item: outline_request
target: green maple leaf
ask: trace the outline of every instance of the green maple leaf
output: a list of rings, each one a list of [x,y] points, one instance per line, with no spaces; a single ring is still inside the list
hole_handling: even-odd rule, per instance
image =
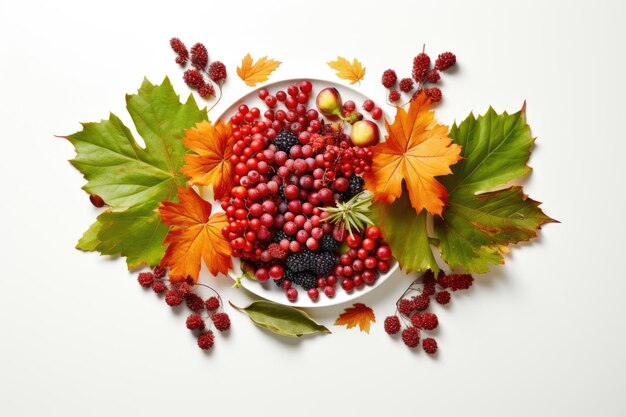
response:
[[[555,221],[543,213],[538,203],[524,195],[522,187],[514,186],[496,191],[489,191],[527,174],[531,170],[527,164],[534,141],[530,134],[530,129],[525,120],[525,108],[514,114],[497,114],[491,107],[486,114],[476,118],[471,114],[459,125],[452,125],[450,136],[458,144],[464,146],[461,155],[464,159],[452,167],[453,174],[440,179],[449,192],[449,201],[442,218],[435,218],[435,232],[440,241],[441,257],[453,268],[460,266],[468,272],[487,272],[490,264],[504,263],[503,255],[507,253],[509,244],[525,241],[537,236],[537,231],[543,224]]]
[[[110,206],[85,233],[76,248],[87,251],[97,251],[105,255],[121,255],[126,257],[129,269],[145,263],[152,265],[158,264],[166,249],[161,245],[168,231],[155,210],[159,202],[176,200],[177,184],[185,185],[187,179],[179,172],[184,162],[183,155],[188,152],[181,140],[185,130],[199,122],[207,119],[206,109],[200,109],[191,95],[185,103],[181,103],[169,80],[165,78],[161,85],[154,85],[145,79],[137,94],[126,96],[127,108],[138,132],[144,140],[145,148],[139,146],[129,129],[112,113],[109,118],[98,123],[83,123],[83,130],[66,137],[74,145],[77,156],[70,161],[84,176],[87,182],[83,189],[91,194],[98,194]]]

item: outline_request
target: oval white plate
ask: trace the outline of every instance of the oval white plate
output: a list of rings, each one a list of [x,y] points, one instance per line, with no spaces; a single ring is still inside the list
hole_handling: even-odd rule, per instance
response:
[[[282,304],[306,308],[327,307],[352,301],[373,290],[392,275],[398,269],[398,264],[394,261],[387,273],[381,274],[374,284],[370,285],[366,284],[347,294],[338,283],[336,290],[336,295],[332,298],[328,298],[322,292],[317,301],[312,301],[303,289],[298,286],[299,295],[295,302],[288,301],[285,295],[285,291],[277,286],[272,280],[262,283],[245,278],[241,280],[242,286],[260,297]],[[281,90],[286,91],[288,85],[300,82],[303,79],[292,79],[275,82],[256,89],[241,97],[225,110],[218,118],[226,122],[236,113],[239,105],[244,103],[251,107],[258,107],[263,115],[267,107],[257,95],[260,88],[265,88],[272,93]],[[343,101],[352,100],[356,103],[358,109],[367,97],[359,91],[332,81],[309,79],[313,85],[313,89],[309,103],[309,108],[315,108],[315,97],[320,90],[327,87],[334,87],[339,91]],[[242,274],[239,258],[233,258],[234,269],[229,272],[229,276],[234,279]],[[384,131],[384,126],[381,119],[378,123],[381,135]],[[372,120],[367,113],[360,109],[366,118]],[[214,204],[214,209],[221,211],[219,204]]]

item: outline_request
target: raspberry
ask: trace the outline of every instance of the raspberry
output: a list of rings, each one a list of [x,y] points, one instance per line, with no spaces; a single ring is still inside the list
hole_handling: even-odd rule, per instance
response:
[[[212,348],[214,344],[214,336],[213,332],[210,330],[198,336],[197,342],[199,347],[204,350],[207,350]]]
[[[436,353],[437,349],[437,343],[435,339],[431,338],[425,338],[422,343],[423,348],[425,352],[429,354],[433,354]]]
[[[213,297],[208,298],[205,302],[205,306],[207,310],[212,311],[218,309],[220,304],[218,298],[213,296]]]
[[[430,83],[436,83],[440,80],[440,76],[439,72],[435,69],[431,69],[426,75],[426,80]]]
[[[197,43],[191,47],[191,61],[192,65],[198,69],[205,69],[208,63],[208,53],[206,48],[202,43]]]
[[[160,279],[166,276],[166,269],[159,266],[156,266],[153,270],[154,277]]]
[[[454,291],[467,289],[472,286],[473,280],[472,275],[468,274],[452,274],[441,276],[438,280],[439,284],[444,288],[449,288]]]
[[[159,294],[165,292],[167,289],[167,287],[165,283],[161,281],[154,281],[152,285],[152,289],[155,293]]]
[[[429,296],[433,295],[435,292],[435,288],[434,283],[425,283],[422,290],[422,294]]]
[[[183,80],[188,86],[196,88],[201,87],[205,85],[205,81],[201,72],[196,69],[191,69],[185,71],[183,75]]]
[[[204,84],[198,88],[198,92],[200,96],[204,98],[208,98],[214,96],[215,96],[215,90],[212,84]]]
[[[425,313],[421,315],[420,323],[421,321],[421,327],[425,329],[426,330],[431,330],[435,329],[438,325],[438,319],[436,315],[432,313]]]
[[[406,345],[411,348],[414,348],[418,346],[420,337],[418,328],[412,327],[408,327],[402,331],[402,339],[405,344]]]
[[[424,295],[420,295],[413,298],[413,303],[415,307],[416,310],[421,311],[422,311],[428,308],[430,302],[430,298],[428,296]]]
[[[211,319],[213,322],[217,330],[221,331],[225,331],[229,329],[230,327],[230,319],[227,313],[215,313],[211,315]]]
[[[440,54],[436,60],[435,63],[435,68],[439,70],[443,71],[449,68],[454,65],[455,65],[456,61],[456,55],[450,52],[445,52],[441,54]]]
[[[421,82],[429,69],[430,65],[430,57],[424,53],[420,53],[414,58],[413,63],[413,69],[412,73],[413,79],[417,82]]]
[[[410,92],[413,89],[414,85],[413,80],[410,78],[404,78],[400,81],[399,86],[400,90],[406,93]]]
[[[384,87],[389,88],[393,86],[396,82],[397,81],[397,77],[396,72],[392,69],[388,69],[384,71],[382,76],[381,81]]]
[[[195,311],[200,311],[204,309],[204,302],[202,298],[195,294],[191,293],[185,296],[185,300],[186,304],[190,310]]]
[[[150,288],[154,280],[154,276],[153,273],[149,272],[141,272],[138,277],[138,281],[141,286],[145,288]]]
[[[181,304],[183,300],[183,298],[177,291],[173,290],[169,290],[166,294],[165,299],[166,303],[170,306],[172,307],[177,306]]]
[[[187,282],[183,282],[177,287],[177,291],[181,296],[185,296],[190,293],[191,289],[191,287]]]
[[[411,323],[414,327],[418,328],[422,328],[422,319],[423,315],[421,314],[417,313],[412,315],[411,318]]]
[[[425,89],[426,94],[429,99],[433,102],[438,102],[441,100],[442,94],[440,89],[435,87],[436,88],[433,88]]]
[[[175,60],[176,63],[180,65],[184,65],[187,61],[187,58],[181,56],[177,56]]]
[[[395,316],[389,316],[385,319],[384,324],[384,330],[389,334],[397,334],[400,329],[400,321],[398,317],[394,315]]]
[[[189,315],[186,321],[186,325],[189,330],[203,330],[205,327],[205,323],[200,314],[195,313],[190,315]]]
[[[400,93],[396,90],[391,90],[388,95],[389,101],[393,102],[397,102],[401,97]]]
[[[227,76],[226,68],[224,64],[219,61],[214,61],[209,67],[208,73],[211,80],[217,83],[219,83],[225,80]]]
[[[415,307],[413,301],[409,299],[401,299],[398,303],[397,307],[399,312],[405,315],[409,315],[411,312]]]
[[[174,37],[174,38],[170,39],[170,45],[173,50],[178,56],[176,62],[180,64],[185,63],[189,55],[188,51],[186,47],[182,41],[178,38]]]
[[[283,260],[285,259],[287,255],[287,251],[281,249],[279,244],[277,243],[270,243],[267,248],[268,251],[272,258],[273,259],[278,259]]]
[[[449,292],[447,291],[442,291],[436,294],[435,300],[440,304],[443,305],[449,304],[451,297]]]

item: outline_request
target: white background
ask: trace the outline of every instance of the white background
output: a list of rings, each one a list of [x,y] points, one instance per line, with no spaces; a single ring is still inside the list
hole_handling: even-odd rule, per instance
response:
[[[624,1],[542,1],[314,2],[195,2],[181,7],[175,2],[106,2],[96,6],[84,1],[21,2],[0,0],[0,26],[1,214],[0,365],[0,416],[221,415],[332,415],[545,416],[626,416],[623,390],[626,383],[623,252],[625,200],[623,183],[625,66],[623,42],[626,38]],[[335,334],[294,341],[275,338],[252,325],[245,317],[229,309],[234,323],[229,336],[218,335],[212,353],[201,353],[184,324],[184,315],[173,313],[160,299],[139,287],[121,259],[110,260],[73,250],[76,240],[97,214],[80,188],[85,180],[65,161],[74,155],[70,144],[52,135],[77,132],[80,121],[96,121],[112,111],[128,122],[123,94],[136,91],[144,75],[156,83],[169,74],[180,94],[188,94],[167,42],[175,34],[187,42],[205,41],[211,57],[226,62],[230,74],[224,105],[248,90],[235,75],[235,66],[248,51],[256,58],[266,54],[284,62],[271,79],[305,76],[335,79],[325,62],[339,55],[360,58],[368,70],[360,89],[382,102],[381,72],[391,66],[408,76],[412,58],[426,42],[428,52],[455,51],[460,63],[457,73],[444,76],[444,102],[438,109],[438,119],[447,124],[493,105],[496,110],[517,111],[526,99],[528,120],[538,141],[530,162],[534,169],[525,191],[543,204],[544,210],[563,224],[545,226],[540,240],[514,249],[505,265],[482,277],[470,292],[455,297],[449,309],[440,309],[439,354],[434,358],[411,351],[382,332],[382,321],[409,280],[401,274],[362,300],[376,310],[378,320],[370,335],[332,326],[338,308],[315,314]],[[230,288],[227,277],[215,280],[225,298],[244,305],[250,296]]]

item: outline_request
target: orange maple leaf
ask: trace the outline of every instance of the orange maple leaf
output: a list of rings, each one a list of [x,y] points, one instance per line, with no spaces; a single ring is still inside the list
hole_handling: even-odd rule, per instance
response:
[[[336,74],[337,77],[350,81],[351,84],[354,84],[360,81],[365,77],[366,69],[362,66],[361,62],[354,58],[351,64],[348,59],[338,56],[336,61],[331,61],[326,63],[332,68],[337,71]]]
[[[448,191],[435,177],[452,173],[450,167],[460,159],[461,146],[452,143],[452,139],[448,137],[448,127],[434,123],[434,112],[430,110],[430,102],[423,92],[410,102],[408,112],[399,106],[393,124],[385,121],[387,133],[386,141],[373,146],[374,156],[372,170],[365,176],[366,188],[374,193],[376,201],[391,203],[402,194],[402,181],[406,182],[411,204],[418,214],[424,209],[433,214],[441,215],[443,208],[447,202]]]
[[[158,210],[163,222],[171,227],[164,241],[168,246],[165,254],[161,262],[161,267],[170,267],[170,280],[175,283],[190,277],[197,281],[202,258],[212,274],[227,273],[228,269],[232,268],[231,249],[229,242],[224,238],[221,232],[222,228],[228,225],[227,218],[224,213],[216,213],[211,217],[212,206],[204,200],[191,188],[185,188],[178,186],[178,195],[179,203],[165,201],[160,203]]]
[[[356,303],[352,307],[346,308],[344,312],[338,317],[334,324],[335,325],[346,325],[348,329],[352,328],[358,325],[360,330],[369,333],[371,322],[376,322],[374,311],[369,307],[361,303]]]
[[[183,140],[186,147],[196,153],[184,155],[186,164],[181,168],[181,173],[190,178],[190,184],[201,186],[213,186],[214,198],[219,200],[228,195],[232,185],[231,171],[232,165],[229,160],[235,140],[232,134],[232,129],[230,125],[225,123],[220,120],[214,125],[207,121],[200,122],[193,128],[186,130]]]
[[[248,54],[243,58],[241,66],[236,69],[238,76],[249,86],[254,86],[258,83],[266,81],[271,73],[280,66],[281,62],[270,59],[265,56],[259,59],[254,63],[250,54]]]

